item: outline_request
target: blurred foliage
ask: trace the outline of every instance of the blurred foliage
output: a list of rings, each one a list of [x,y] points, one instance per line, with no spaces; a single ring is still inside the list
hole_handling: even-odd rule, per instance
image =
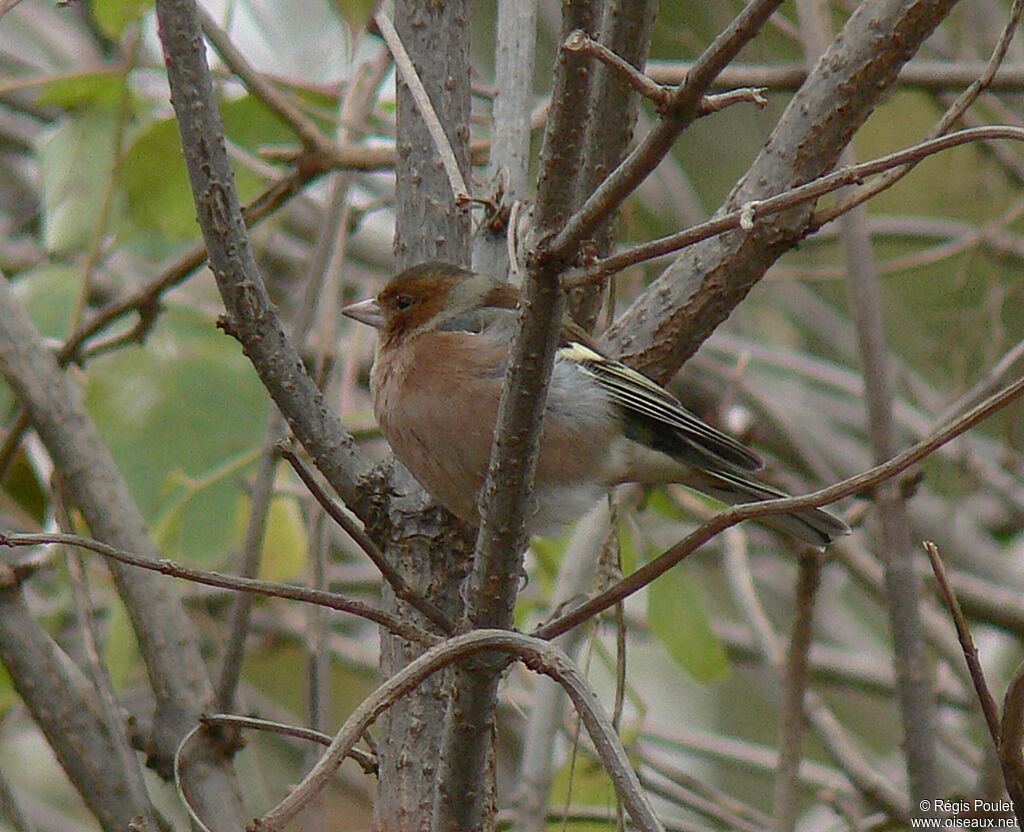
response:
[[[0,96],[0,265],[49,344],[67,339],[72,324],[154,279],[199,236],[168,98],[149,1],[97,0],[87,5],[21,4],[0,19],[0,64],[9,83]],[[236,572],[250,506],[249,493],[266,433],[268,399],[237,343],[216,328],[221,306],[205,270],[163,296],[145,336],[69,369],[165,555],[198,566]],[[908,442],[1024,336],[1020,180],[988,150],[970,145],[931,159],[869,205],[899,403],[898,428]],[[772,476],[791,471],[794,491],[867,466],[869,459],[839,240],[827,232],[785,256],[681,376],[688,405],[721,423],[760,421],[747,438],[763,445]],[[625,605],[630,632],[628,718],[678,729],[695,727],[754,746],[774,744],[779,686],[734,631],[744,628],[712,547]],[[1024,592],[1022,561],[1024,406],[1017,404],[950,455],[931,460],[914,533],[937,535],[956,566]],[[210,6],[246,55],[329,133],[351,67],[379,46],[364,30],[373,2],[281,3],[247,0]],[[710,215],[756,156],[789,99],[774,91],[765,110],[740,105],[693,124],[649,183],[623,208],[619,238],[624,244],[673,232],[688,209]],[[308,698],[305,609],[259,599],[242,676],[245,706],[304,725]],[[299,309],[328,189],[317,183],[253,233],[267,281],[287,317]],[[299,145],[286,126],[214,61],[229,149],[243,201],[287,169],[262,151]],[[877,594],[835,562],[826,568],[816,638],[885,674],[889,647]],[[47,752],[0,670],[0,770],[78,829],[95,829],[79,801],[54,773]],[[390,267],[393,183],[387,173],[355,177],[353,226],[340,294],[359,297],[376,289]],[[307,580],[311,506],[282,465],[265,537],[259,575],[271,580]],[[821,681],[829,702],[881,771],[901,778],[893,700],[848,681]],[[330,636],[333,653],[329,731],[371,690],[378,641],[374,629],[332,614]],[[103,568],[89,555],[91,586],[103,636],[103,656],[116,690],[130,701],[147,685],[127,617]],[[889,95],[853,142],[862,159],[919,141],[944,106],[930,92],[900,91]],[[622,529],[620,559],[626,573],[692,529],[693,513],[669,491],[655,490]],[[53,524],[47,474],[37,448],[26,442],[0,481],[1,527],[36,530]],[[651,58],[692,60],[742,4],[662,3]],[[302,774],[309,749],[279,738],[256,738],[241,755],[245,787],[255,804],[270,805]],[[365,425],[369,336],[343,327],[343,347],[328,358],[330,402],[350,425]],[[775,539],[750,527],[754,575],[768,614],[784,634],[790,622],[794,566]],[[546,616],[570,537],[534,544],[516,622],[524,630]],[[562,741],[550,803],[615,807],[607,778],[585,753],[573,759]],[[770,804],[770,773],[677,748],[691,770],[763,809]],[[26,590],[52,632],[69,645],[76,643],[61,569],[52,566]],[[329,535],[331,587],[373,600],[380,589],[373,573],[341,535]],[[784,25],[771,25],[742,55],[745,62],[800,62],[793,3],[783,5]],[[225,594],[184,586],[216,668],[230,616]],[[978,58],[988,54],[980,19],[1000,4],[966,4],[936,39]],[[365,827],[372,794],[365,777],[340,778],[333,795],[338,829]],[[495,1],[473,4],[475,80],[492,83]],[[535,88],[540,97],[549,87],[558,27],[557,3],[542,3]],[[1008,674],[1020,652],[1016,636],[987,621],[976,636],[1000,674]],[[623,310],[665,261],[629,269],[617,279],[616,304]],[[370,120],[374,139],[390,130],[394,109],[390,83]],[[952,706],[943,713],[945,727],[981,742],[971,716]],[[587,636],[614,652],[614,628],[604,623]],[[594,672],[604,702],[612,702],[613,673]],[[6,424],[17,410],[9,390],[0,384],[0,406]],[[517,738],[502,737],[502,763],[513,766]],[[955,759],[944,769],[950,783],[967,776]],[[130,315],[102,334],[124,334],[136,321]],[[1004,96],[1003,108],[1020,118],[1020,96]],[[612,820],[571,825],[571,829],[613,829]],[[34,774],[18,761],[27,749],[39,763]],[[822,745],[809,740],[809,756],[827,764]],[[483,94],[474,103],[481,118],[491,110]],[[1003,112],[982,104],[980,112],[995,121]],[[368,453],[384,454],[381,442],[369,441]],[[941,230],[954,220],[962,234]]]

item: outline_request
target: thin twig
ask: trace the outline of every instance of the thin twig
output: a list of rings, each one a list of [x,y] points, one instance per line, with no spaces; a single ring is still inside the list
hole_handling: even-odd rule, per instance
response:
[[[331,169],[355,171],[368,173],[395,169],[397,165],[398,150],[396,144],[385,144],[369,146],[358,144],[336,145],[323,155],[311,155],[300,147],[268,147],[260,149],[260,154],[263,158],[274,161],[296,163],[298,167],[310,167],[322,171]],[[489,160],[491,145],[488,139],[475,139],[469,143],[469,161],[473,166],[485,165]]]
[[[843,565],[850,575],[868,591],[880,605],[884,604],[885,589],[883,568],[878,558],[855,539],[845,540],[836,547],[835,556]],[[967,695],[971,686],[969,674],[962,661],[962,650],[954,635],[949,632],[947,618],[937,607],[928,604],[922,611],[929,643],[956,676],[962,693]]]
[[[329,622],[325,609],[311,606],[305,612],[305,644],[307,680],[306,689],[307,720],[311,727],[318,730],[328,727],[328,717],[331,707],[331,684],[330,675],[331,657],[327,647]],[[329,527],[326,513],[312,509],[311,514],[309,546],[306,553],[308,581],[314,590],[323,590],[327,585],[326,571],[329,546]]]
[[[77,329],[93,288],[94,272],[102,254],[104,243],[110,236],[109,224],[116,196],[120,190],[125,141],[132,115],[132,87],[128,79],[137,65],[139,48],[143,39],[137,29],[133,34],[123,63],[119,68],[122,75],[116,111],[112,149],[104,186],[81,268],[80,285],[68,325],[70,331]]]
[[[208,726],[219,726],[243,728],[268,732],[300,739],[326,746],[330,745],[333,738],[328,734],[309,728],[290,725],[260,718],[222,713],[201,716],[201,723]],[[374,774],[378,768],[376,756],[353,746],[348,752],[348,756],[360,765],[366,774]]]
[[[558,685],[548,679],[536,679],[528,709],[529,717],[524,731],[516,780],[518,785],[512,798],[516,820],[515,828],[521,832],[541,832],[544,825],[552,781],[553,757],[565,698]],[[607,500],[602,500],[577,523],[561,560],[553,588],[548,597],[548,610],[557,611],[591,589],[604,541],[617,532],[610,524],[610,512]],[[576,656],[586,632],[582,627],[559,638],[556,642],[572,659]]]
[[[181,803],[185,808],[194,826],[201,832],[214,832],[202,821],[200,809],[195,804],[189,793],[188,784],[182,774],[186,759],[186,752],[194,739],[203,733],[208,733],[209,729],[201,722],[197,722],[183,737],[176,748],[173,760],[173,782]]]
[[[284,800],[249,827],[254,832],[274,832],[281,829],[300,812],[326,784],[346,754],[374,720],[400,698],[438,670],[460,660],[483,651],[500,651],[518,658],[531,670],[548,675],[564,687],[578,710],[605,768],[634,821],[642,831],[663,830],[607,717],[601,710],[594,693],[576,667],[558,647],[525,635],[503,630],[483,629],[450,639],[430,649],[381,685],[348,718],[326,752],[298,786]]]
[[[312,473],[288,444],[277,446],[280,454],[292,467],[310,493],[325,512],[363,551],[390,585],[396,596],[416,609],[448,635],[454,631],[454,626],[436,606],[410,588],[376,545],[343,507],[334,502],[319,485]]]
[[[954,623],[964,656],[988,729],[1002,768],[1005,786],[1013,804],[1019,824],[1024,824],[1024,764],[1021,758],[1021,743],[1024,736],[1016,724],[1021,721],[1019,715],[1010,715],[1006,708],[1015,709],[1020,713],[1024,707],[1024,676],[1019,669],[1007,692],[1002,722],[1000,722],[998,706],[988,686],[973,638],[955,592],[950,584],[937,545],[931,541],[923,541],[923,546],[929,558],[937,583]]]
[[[1000,386],[1006,383],[1007,378],[1012,374],[1018,362],[1024,359],[1024,338],[1005,353],[989,370],[964,393],[944,410],[939,419],[947,419],[952,418],[992,392]]]
[[[894,819],[905,822],[909,815],[906,799],[895,787],[888,778],[875,771],[859,751],[833,712],[821,697],[813,691],[805,691],[804,708],[808,719],[828,752],[866,799],[885,809]],[[731,528],[726,535],[726,572],[735,602],[741,611],[765,663],[782,678],[785,663],[783,647],[756,592],[745,547],[745,536],[737,530]]]
[[[19,547],[58,544],[73,546],[91,551],[123,564],[211,586],[314,604],[349,613],[367,619],[408,640],[422,644],[437,644],[438,637],[362,602],[331,592],[313,590],[300,586],[228,575],[216,572],[195,569],[168,559],[155,560],[138,556],[96,540],[77,535],[56,533],[16,534],[0,531],[0,546]]]
[[[984,672],[965,617],[955,593],[949,582],[945,568],[935,543],[931,541],[923,541],[923,547],[928,556],[938,587],[953,620],[966,664],[978,698],[989,733],[995,746],[999,748],[999,711],[998,706],[988,687]]]
[[[983,242],[997,253],[1020,259],[1024,252],[1024,245],[1018,236],[1007,232],[1007,227],[1024,213],[1024,200],[1018,200],[1015,204],[999,215],[979,226],[963,223],[940,221],[917,221],[909,218],[899,223],[881,223],[869,219],[872,237],[882,233],[900,236],[907,234],[944,238],[944,241],[925,249],[911,253],[877,261],[877,274],[899,274],[945,260],[965,251],[978,248]],[[823,266],[819,267],[773,267],[771,274],[775,278],[794,277],[803,279],[818,278],[839,279],[846,275],[844,266]],[[832,236],[826,227],[817,232],[811,240],[822,241]],[[900,231],[897,226],[904,226],[908,231]]]
[[[672,93],[671,89],[655,82],[627,61],[603,44],[593,39],[582,30],[576,29],[563,40],[562,48],[568,51],[581,53],[595,57],[619,75],[626,83],[640,94],[654,102],[659,113],[669,105]]]
[[[675,139],[698,115],[701,99],[712,80],[753,37],[781,4],[780,0],[753,0],[699,57],[682,83],[672,91],[671,97],[659,122],[622,162],[606,178],[539,253],[554,260],[571,258],[583,239],[620,205],[626,198],[650,173],[669,151]]]
[[[100,655],[100,640],[92,602],[84,556],[79,552],[72,552],[62,547],[69,576],[75,613],[82,642],[84,671],[93,687],[103,723],[119,769],[116,775],[136,806],[145,808],[147,823],[157,822],[159,816],[149,797],[139,759],[130,745],[124,712],[117,699],[106,664]],[[61,528],[71,528],[72,524],[58,474],[53,492],[55,513]]]
[[[199,13],[203,32],[227,65],[242,81],[248,91],[262,102],[285,122],[298,136],[306,150],[332,158],[336,149],[335,143],[320,130],[318,126],[250,64],[242,52],[235,47],[228,34],[207,11],[200,6]]]
[[[777,750],[773,744],[767,745],[724,734],[719,730],[699,730],[677,720],[673,724],[659,723],[649,715],[642,726],[636,750],[642,762],[654,754],[663,759],[668,756],[675,760],[689,761],[694,758],[724,767],[730,771],[743,771],[757,776],[759,780],[772,777],[777,769]],[[833,765],[804,759],[800,769],[801,781],[806,793],[828,790],[851,794],[855,789],[848,775]]]
[[[277,462],[276,444],[284,430],[284,420],[272,404],[268,418],[264,443],[250,495],[250,506],[241,556],[240,577],[257,578],[262,558],[264,538],[270,513]],[[224,711],[232,710],[241,671],[250,624],[253,596],[248,592],[235,597],[231,611],[229,635],[216,684],[215,701],[217,709]]]
[[[1024,11],[1024,0],[1014,0],[1009,17],[981,76],[973,81],[951,104],[938,122],[929,132],[926,139],[943,135],[958,121],[977,98],[991,83],[1004,59]],[[818,227],[843,214],[893,185],[913,169],[915,164],[911,163],[888,172],[885,176],[870,184],[863,186],[824,209],[816,212],[811,221],[812,227]]]
[[[808,662],[813,639],[813,622],[815,602],[822,568],[822,555],[806,547],[801,553],[798,562],[798,576],[794,602],[795,613],[789,648],[782,679],[783,701],[779,733],[779,756],[774,787],[773,808],[773,831],[784,832],[795,829],[799,803],[799,770],[802,757],[805,714],[804,701],[808,683]]]
[[[745,520],[822,506],[872,487],[895,476],[926,457],[992,414],[1024,394],[1024,377],[955,420],[886,462],[838,483],[803,496],[739,505],[720,513],[654,560],[641,567],[616,585],[555,620],[534,630],[532,636],[547,639],[554,638],[638,591],[725,529]]]
[[[701,241],[741,227],[752,229],[756,220],[817,199],[829,193],[885,171],[970,142],[997,139],[1024,141],[1024,129],[1010,126],[989,126],[967,129],[922,142],[890,154],[843,168],[803,185],[746,205],[680,232],[660,238],[600,260],[583,268],[567,271],[563,276],[563,284],[568,288],[598,281],[631,265],[671,253]]]
[[[417,109],[427,128],[436,147],[449,181],[455,203],[459,205],[467,204],[471,196],[447,136],[420,78],[391,19],[383,12],[379,12],[374,15],[374,20],[391,53],[400,76],[407,86],[416,104]]]
[[[716,113],[730,106],[740,103],[752,103],[761,110],[769,104],[766,96],[767,88],[763,87],[744,87],[721,93],[702,97],[698,114],[700,118]]]
[[[158,309],[161,297],[197,271],[206,260],[206,248],[201,241],[160,269],[157,276],[129,295],[101,309],[81,328],[71,335],[58,352],[58,359],[62,365],[81,360],[81,349],[87,341],[115,321],[132,312],[137,312],[144,317],[153,313]],[[301,169],[289,172],[269,184],[242,208],[248,226],[253,226],[302,190],[318,173]]]
[[[707,818],[715,824],[714,828],[727,829],[731,832],[764,832],[765,826],[757,823],[753,823],[737,814],[732,807],[715,803],[689,787],[668,778],[654,768],[652,773],[642,772],[641,782],[651,793],[671,803]],[[620,826],[619,830],[624,832],[624,827]]]
[[[771,826],[771,818],[722,788],[705,782],[680,766],[665,762],[648,744],[634,743],[631,747],[631,752],[642,765],[654,771],[667,780],[684,788],[704,801],[705,806],[723,809],[731,815],[736,816],[743,822],[753,824],[755,829],[763,831]],[[713,809],[715,813],[712,817],[725,821],[720,812]]]
[[[981,61],[925,60],[916,58],[902,67],[896,82],[899,87],[941,91],[961,90],[976,81],[985,71],[986,63]],[[726,67],[713,80],[711,87],[718,90],[744,86],[767,87],[774,91],[789,91],[798,89],[808,78],[808,68],[806,62],[759,64],[735,62]],[[694,65],[690,62],[652,61],[646,66],[646,73],[655,82],[661,84],[679,84]],[[1018,92],[1024,90],[1024,64],[1002,64],[986,89],[991,91]]]

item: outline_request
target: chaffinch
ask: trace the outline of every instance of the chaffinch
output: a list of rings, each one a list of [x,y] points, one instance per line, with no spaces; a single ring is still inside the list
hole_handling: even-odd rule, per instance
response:
[[[463,520],[478,525],[477,496],[487,472],[497,411],[516,315],[518,290],[512,285],[446,262],[425,262],[397,274],[376,297],[343,308],[344,315],[378,329],[378,347],[370,378],[374,413],[396,456],[437,501]],[[673,395],[649,379],[601,353],[593,339],[568,320],[563,326],[548,393],[529,530],[534,534],[552,533],[587,510],[612,486],[624,483],[682,483],[730,504],[788,496],[749,475],[764,466],[757,454],[688,412]],[[811,509],[762,521],[820,548],[850,530],[844,522],[821,509]]]

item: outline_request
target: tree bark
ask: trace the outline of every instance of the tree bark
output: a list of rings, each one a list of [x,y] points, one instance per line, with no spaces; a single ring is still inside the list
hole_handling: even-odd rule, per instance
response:
[[[461,586],[468,571],[473,538],[471,532],[435,505],[400,463],[394,459],[375,473],[393,492],[387,511],[378,512],[368,531],[386,546],[385,552],[411,587],[439,607],[453,622],[462,618]],[[447,699],[451,689],[451,674],[445,670],[426,679],[419,688],[392,707],[380,720],[379,780],[374,825],[379,830],[431,830]],[[400,269],[431,257],[468,265],[470,250],[470,214],[464,206],[455,206],[449,181],[438,160],[439,153],[405,84],[399,82],[397,104],[396,266]],[[470,100],[468,0],[427,4],[413,0],[401,0],[395,4],[395,26],[434,107],[460,167],[467,180]],[[388,679],[423,652],[422,648],[382,632],[381,673]],[[385,590],[383,601],[386,609],[408,615],[424,625],[419,616]]]

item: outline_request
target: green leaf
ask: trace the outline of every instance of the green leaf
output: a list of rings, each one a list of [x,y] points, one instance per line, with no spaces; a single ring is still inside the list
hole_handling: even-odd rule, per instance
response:
[[[124,73],[101,70],[59,76],[47,82],[40,91],[39,102],[64,109],[73,109],[88,105],[98,105],[111,109],[120,102],[125,82]]]
[[[548,805],[561,809],[565,805],[567,796],[571,798],[570,803],[578,805],[587,805],[608,806],[612,819],[615,815],[615,789],[607,773],[599,762],[584,754],[576,754],[574,764],[571,757],[556,771],[552,780]],[[594,828],[599,829],[609,828],[598,823]],[[574,829],[587,829],[589,826],[574,826]]]
[[[11,289],[16,299],[28,313],[41,334],[47,338],[62,339],[66,336],[72,307],[78,294],[80,272],[72,266],[46,264],[21,274],[18,280],[11,283]],[[31,517],[42,523],[50,497],[41,489],[35,471],[22,450],[17,453],[0,481],[0,490]],[[16,402],[8,387],[0,381],[0,412],[9,413]]]
[[[620,569],[623,575],[628,575],[635,571],[639,558],[639,554],[637,545],[628,522],[623,518],[618,521],[618,534]]]
[[[366,27],[377,6],[376,0],[331,0],[331,5],[353,31],[359,31]]]
[[[263,434],[267,396],[237,344],[216,330],[211,318],[184,307],[170,307],[164,311],[145,347],[131,347],[93,360],[87,368],[86,403],[149,524],[156,525],[167,555],[205,563],[220,559],[235,539],[232,519],[243,484],[241,468],[251,463]]]
[[[646,509],[653,511],[666,518],[678,521],[692,519],[669,495],[664,488],[660,487],[649,488],[645,493],[643,502]]]
[[[535,537],[531,539],[530,546],[536,558],[539,576],[543,582],[542,586],[548,589],[552,587],[573,532],[568,528],[563,534],[555,538],[547,538]]]
[[[199,236],[193,199],[182,154],[180,137],[175,119],[168,118],[152,123],[136,135],[126,151],[120,183],[124,193],[128,224],[121,230],[123,235],[155,231],[171,240],[191,240]],[[278,117],[256,98],[244,96],[238,99],[220,102],[220,107],[227,138],[254,154],[263,146],[271,144],[298,144],[294,135]],[[263,177],[236,163],[233,168],[239,198],[244,201],[259,191],[265,181]]]
[[[167,479],[167,484],[177,490],[174,499],[165,505],[154,526],[153,533],[155,540],[162,550],[170,552],[181,551],[182,533],[185,511],[191,501],[205,496],[207,490],[234,478],[244,468],[251,466],[258,458],[258,448],[251,448],[236,456],[218,463],[212,469],[202,472],[196,476],[189,476],[185,471],[178,469],[171,471]]]
[[[80,291],[81,271],[70,265],[46,263],[24,273],[11,285],[16,298],[29,314],[38,330],[45,338],[62,339],[67,338],[71,314]]]
[[[25,512],[25,516],[31,518],[41,526],[45,523],[49,504],[49,494],[41,488],[35,469],[31,465],[24,449],[19,449],[12,458],[0,481],[0,489],[9,499],[4,511],[9,517],[16,516],[15,506]],[[13,525],[12,520],[6,521]]]
[[[109,38],[117,40],[127,25],[138,20],[149,11],[153,4],[153,0],[92,0],[90,6],[95,22],[103,33]]]
[[[276,144],[297,144],[298,141],[294,133],[279,116],[267,107],[261,100],[250,95],[244,95],[237,98],[226,100],[221,100],[219,104],[226,135],[235,143],[254,153],[262,146]]]
[[[199,234],[191,192],[182,155],[179,134],[173,118],[155,122],[137,134],[127,149],[120,181],[125,198],[125,204],[128,221],[139,229],[155,231],[172,240],[195,239]]]
[[[259,576],[262,580],[275,581],[293,580],[302,574],[306,566],[308,544],[305,524],[297,501],[287,497],[276,497],[271,502],[263,543]],[[238,501],[235,526],[237,548],[244,546],[244,538],[250,510],[251,502],[247,495],[242,495]]]
[[[9,675],[3,666],[0,664],[0,715],[6,714],[7,710],[18,701],[18,699]]]
[[[186,487],[183,493],[178,494],[169,504],[164,506],[153,524],[151,532],[154,542],[161,551],[167,553],[179,553],[182,549],[182,539],[183,515],[195,491]],[[182,471],[173,471],[169,479],[180,481],[186,479]]]
[[[104,655],[112,684],[116,690],[122,690],[140,671],[142,666],[137,640],[126,609],[120,600],[114,599],[111,604],[104,649]]]
[[[44,245],[52,252],[64,253],[83,246],[90,240],[108,183],[114,144],[115,115],[107,108],[91,107],[75,113],[44,134],[37,144],[42,183]]]
[[[701,598],[700,588],[683,568],[676,567],[655,580],[647,589],[647,614],[650,631],[664,646],[675,662],[685,671],[699,681],[705,682],[723,679],[728,673],[728,660],[723,646],[713,631]]]

